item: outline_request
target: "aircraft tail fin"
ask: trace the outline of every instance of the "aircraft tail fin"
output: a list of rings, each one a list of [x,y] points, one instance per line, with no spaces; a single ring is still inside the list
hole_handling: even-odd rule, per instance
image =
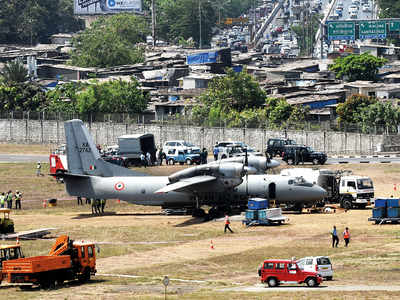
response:
[[[143,176],[144,174],[132,171],[132,170],[106,162],[102,159],[98,150],[87,128],[86,128],[81,120],[76,119],[65,122],[64,127],[65,127],[66,147],[67,151],[68,173],[76,175],[88,175],[105,177],[122,176]]]

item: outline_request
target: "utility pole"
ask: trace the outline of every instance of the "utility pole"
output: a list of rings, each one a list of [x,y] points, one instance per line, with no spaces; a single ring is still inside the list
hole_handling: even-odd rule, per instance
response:
[[[153,46],[154,48],[156,45],[156,17],[155,4],[155,0],[152,0],[151,8],[152,12],[152,30]]]
[[[198,6],[199,10],[199,48],[202,49],[202,24],[201,7],[201,0],[199,0],[199,8]]]

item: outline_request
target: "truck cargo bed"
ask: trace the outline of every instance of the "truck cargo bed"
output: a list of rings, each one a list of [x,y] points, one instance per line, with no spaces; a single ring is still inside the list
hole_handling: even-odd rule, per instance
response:
[[[63,269],[71,267],[71,260],[69,255],[65,255],[61,256],[39,256],[24,258],[13,260],[3,262],[3,266],[2,273],[19,273],[17,274],[25,273],[23,274],[37,273]]]

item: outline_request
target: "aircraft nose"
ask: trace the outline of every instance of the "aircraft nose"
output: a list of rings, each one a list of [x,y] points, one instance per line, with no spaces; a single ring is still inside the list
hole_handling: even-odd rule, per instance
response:
[[[316,200],[321,200],[327,196],[327,191],[321,187],[317,185],[314,185],[313,188],[313,193]]]
[[[280,164],[277,160],[271,159],[269,163],[268,161],[267,164],[268,168],[275,168],[279,166]]]

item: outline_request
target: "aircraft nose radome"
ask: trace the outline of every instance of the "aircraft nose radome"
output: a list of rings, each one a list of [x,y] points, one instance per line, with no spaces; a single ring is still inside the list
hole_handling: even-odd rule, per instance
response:
[[[313,186],[314,192],[314,194],[317,199],[320,200],[327,196],[327,191],[321,187],[316,185]]]
[[[271,159],[269,163],[267,163],[267,164],[269,168],[275,168],[279,166],[281,164],[276,160],[272,159],[272,161]]]

